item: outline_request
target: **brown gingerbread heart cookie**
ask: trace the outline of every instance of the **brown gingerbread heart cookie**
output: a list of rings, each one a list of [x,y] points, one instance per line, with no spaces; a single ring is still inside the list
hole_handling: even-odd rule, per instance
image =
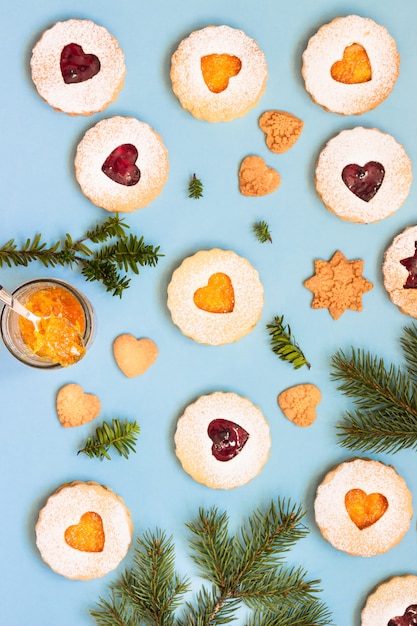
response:
[[[99,415],[101,408],[101,403],[98,397],[90,393],[85,393],[82,387],[77,384],[67,384],[58,391],[56,402],[56,407],[59,420],[64,427],[76,427],[94,420]]]
[[[296,425],[302,427],[310,426],[316,420],[316,408],[321,400],[321,392],[315,385],[306,383],[294,386],[285,390],[278,395],[278,403],[285,416]]]
[[[288,112],[276,110],[267,110],[259,117],[259,126],[264,133],[267,147],[273,152],[281,154],[289,150],[296,142],[300,135],[304,125],[303,121],[294,115]]]
[[[240,191],[243,195],[255,197],[266,195],[273,192],[279,187],[281,180],[280,174],[274,169],[268,166],[262,157],[251,155],[244,158],[239,169],[239,183]]]

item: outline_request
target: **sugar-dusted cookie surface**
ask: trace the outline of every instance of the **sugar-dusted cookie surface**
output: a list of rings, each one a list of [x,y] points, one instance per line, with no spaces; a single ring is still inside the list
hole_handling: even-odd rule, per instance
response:
[[[103,110],[115,100],[124,82],[125,70],[124,55],[115,38],[107,29],[89,20],[71,19],[66,21],[58,22],[49,29],[45,31],[33,49],[30,65],[33,81],[40,96],[54,109],[72,115],[89,115]]]
[[[173,273],[168,289],[168,297],[167,304],[174,322],[185,335],[201,343],[213,345],[220,345],[236,341],[251,332],[261,317],[264,300],[263,287],[257,271],[248,260],[229,250],[214,249],[199,252],[185,259]]]
[[[172,56],[170,73],[172,88],[182,107],[195,117],[210,122],[225,122],[244,115],[256,105],[264,92],[268,73],[265,56],[256,42],[242,31],[225,25],[209,26],[193,32],[186,38],[182,40]]]
[[[417,318],[417,226],[411,226],[406,228],[403,232],[396,236],[386,250],[384,256],[382,268],[384,286],[392,302],[405,314]]]
[[[101,408],[101,403],[98,397],[91,393],[85,393],[82,387],[77,384],[72,383],[61,387],[57,394],[56,403],[56,407],[59,420],[64,427],[76,427],[94,420],[99,415]]]
[[[143,374],[154,363],[158,356],[158,348],[154,341],[148,338],[137,338],[131,334],[125,333],[116,338],[113,345],[113,351],[116,362],[121,371],[129,378],[135,377]]]
[[[263,158],[255,155],[251,155],[244,158],[239,169],[239,184],[240,192],[246,196],[259,197],[274,192],[279,186],[281,182],[280,174],[273,168],[268,166],[265,162]]]
[[[316,409],[321,400],[321,393],[317,386],[309,383],[306,383],[293,386],[281,392],[278,396],[278,403],[285,416],[296,425],[302,427],[306,427],[312,425],[316,419]]]
[[[92,481],[75,481],[61,487],[47,499],[46,504],[40,511],[36,527],[36,543],[42,558],[55,572],[70,579],[87,580],[101,577],[116,568],[126,555],[131,543],[133,528],[130,512],[121,498],[109,488]]]
[[[358,115],[375,108],[391,93],[399,74],[400,57],[394,40],[385,27],[376,23],[371,19],[353,15],[336,18],[329,23],[322,26],[310,39],[302,57],[302,73],[305,83],[305,87],[312,99],[326,110],[344,115]]]
[[[271,442],[269,426],[260,409],[248,399],[231,392],[215,392],[208,395],[202,396],[188,406],[178,421],[174,438],[177,456],[186,472],[195,480],[211,488],[220,489],[232,489],[247,483],[259,474],[269,457]]]
[[[364,607],[361,613],[361,626],[374,626],[378,624],[392,626],[412,626],[417,623],[417,576],[412,574],[408,574],[400,576],[394,576],[381,583],[369,594]]]
[[[352,129],[342,131],[331,139],[322,150],[317,160],[315,178],[317,192],[327,208],[342,219],[359,223],[374,223],[390,216],[402,206],[409,194],[412,180],[412,164],[403,146],[390,135],[375,128],[356,127]]]
[[[280,154],[284,153],[290,149],[297,141],[303,129],[304,122],[296,116],[286,111],[274,110],[267,110],[259,117],[259,125],[265,136],[266,145],[272,152]]]

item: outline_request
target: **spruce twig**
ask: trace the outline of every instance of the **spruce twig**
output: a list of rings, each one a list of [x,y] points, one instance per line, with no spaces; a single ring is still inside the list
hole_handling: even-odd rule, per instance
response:
[[[272,244],[272,239],[268,224],[264,220],[260,220],[262,221],[256,222],[253,226],[253,231],[256,237],[260,243],[264,243],[268,241]]]
[[[284,323],[284,315],[281,316],[276,316],[273,323],[266,325],[270,335],[271,347],[273,351],[280,359],[291,363],[294,369],[298,369],[305,365],[310,369],[311,365],[307,360],[303,352],[298,344],[292,336],[290,325]]]
[[[203,184],[201,180],[197,178],[196,174],[194,173],[189,183],[188,188],[189,195],[187,196],[190,198],[198,199],[202,197],[203,195]]]
[[[111,426],[105,420],[101,426],[96,429],[95,437],[89,436],[84,446],[76,454],[85,453],[89,458],[110,459],[109,448],[114,448],[123,458],[128,458],[130,452],[136,452],[135,446],[136,444],[136,437],[140,432],[140,428],[136,421],[132,422],[126,420],[122,424],[118,418],[113,418]]]

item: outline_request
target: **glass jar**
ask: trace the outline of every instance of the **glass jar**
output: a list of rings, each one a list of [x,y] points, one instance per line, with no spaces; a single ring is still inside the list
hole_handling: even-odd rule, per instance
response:
[[[23,340],[19,322],[19,315],[13,311],[10,307],[4,305],[0,318],[0,328],[1,336],[5,345],[12,355],[25,364],[40,369],[57,369],[62,367],[61,364],[54,362],[50,359],[33,353]],[[50,279],[42,278],[32,280],[25,283],[12,292],[13,296],[24,305],[35,292],[45,289],[54,287],[58,287],[67,291],[76,298],[82,309],[85,321],[85,327],[82,336],[84,346],[86,351],[93,341],[95,328],[94,313],[93,307],[87,298],[76,288],[67,282],[62,280],[52,278]]]

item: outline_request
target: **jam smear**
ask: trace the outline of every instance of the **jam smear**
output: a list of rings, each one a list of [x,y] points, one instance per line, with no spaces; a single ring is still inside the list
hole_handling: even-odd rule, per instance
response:
[[[102,519],[100,515],[92,510],[83,514],[80,519],[79,523],[68,527],[65,531],[64,535],[65,541],[70,547],[83,552],[102,552],[104,548],[105,538]]]
[[[249,433],[239,425],[231,421],[220,418],[214,420],[209,424],[207,432],[210,438],[213,442],[212,449],[212,453],[218,461],[229,461],[239,454],[245,445],[249,437]]]
[[[374,161],[370,161],[363,166],[352,164],[345,166],[342,172],[342,180],[349,190],[363,201],[368,202],[374,197],[381,186],[385,175],[385,169],[381,163]]]
[[[376,523],[385,513],[388,508],[388,500],[384,495],[377,493],[366,494],[363,490],[355,488],[349,491],[345,494],[345,506],[350,518],[355,524],[360,531]]]
[[[69,43],[61,50],[60,66],[63,79],[66,84],[70,84],[84,82],[92,78],[99,73],[101,66],[100,62],[97,56],[93,54],[86,54],[81,46],[75,43]]]
[[[372,71],[370,62],[366,50],[361,44],[353,43],[345,48],[343,54],[343,58],[332,65],[331,70],[331,76],[336,81],[345,84],[358,84],[368,82],[372,79]]]
[[[214,93],[220,93],[226,90],[229,84],[229,79],[239,74],[242,66],[241,60],[235,56],[227,54],[212,54],[201,57],[201,67],[203,78],[209,90]]]
[[[136,161],[138,157],[138,152],[135,146],[131,144],[122,144],[113,150],[111,154],[106,159],[101,168],[104,174],[106,174],[109,178],[115,182],[125,186],[135,186],[139,181],[142,174],[136,164]]]
[[[413,288],[417,288],[417,240],[415,243],[415,251],[413,256],[400,260],[400,263],[408,270],[409,274],[403,287],[405,289]]]
[[[389,621],[387,626],[417,626],[417,604],[413,604],[407,608],[402,616],[394,617]]]

